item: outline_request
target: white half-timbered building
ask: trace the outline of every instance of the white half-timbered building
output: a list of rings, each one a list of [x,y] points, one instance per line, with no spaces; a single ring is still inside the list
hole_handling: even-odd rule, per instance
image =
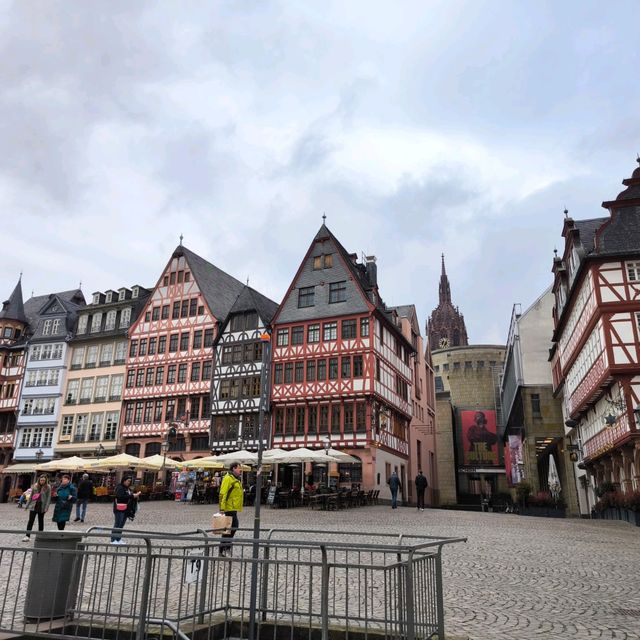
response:
[[[588,514],[594,502],[593,489],[604,482],[612,482],[625,492],[640,489],[640,433],[638,429],[640,402],[640,168],[636,168],[631,178],[623,181],[626,188],[615,200],[602,203],[609,212],[608,216],[586,220],[565,219],[562,234],[565,240],[564,253],[554,259],[554,345],[551,359],[555,392],[563,395],[568,434],[579,448],[577,471],[581,511]]]
[[[239,448],[257,449],[259,433],[259,413],[263,378],[268,376],[268,360],[263,369],[263,351],[266,347],[264,337],[279,305],[248,286],[245,286],[219,330],[214,346],[214,369],[212,383],[212,420],[211,449],[218,453]],[[269,444],[265,438],[264,444],[267,448]]]

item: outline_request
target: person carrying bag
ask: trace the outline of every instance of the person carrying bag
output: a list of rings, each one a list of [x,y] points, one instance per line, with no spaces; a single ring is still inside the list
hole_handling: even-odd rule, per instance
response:
[[[238,463],[232,463],[229,471],[225,476],[220,487],[220,511],[226,516],[231,518],[231,528],[229,528],[228,519],[221,537],[227,539],[219,546],[219,556],[225,556],[231,553],[232,547],[232,540],[239,525],[237,513],[242,511],[244,499],[244,491],[240,481],[241,473],[241,465]]]

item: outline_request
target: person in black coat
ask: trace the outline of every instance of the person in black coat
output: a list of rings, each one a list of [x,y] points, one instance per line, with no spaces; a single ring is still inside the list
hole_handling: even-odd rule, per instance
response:
[[[424,501],[425,491],[428,486],[428,482],[426,477],[423,474],[420,469],[415,479],[416,492],[417,496],[417,508],[422,511],[424,511]]]
[[[126,544],[121,538],[121,531],[115,531],[124,529],[127,518],[134,520],[137,507],[137,502],[140,492],[134,493],[131,488],[132,476],[124,476],[121,482],[116,486],[115,497],[113,506],[114,518],[114,530],[111,536],[111,544]]]
[[[94,486],[88,474],[84,473],[77,489],[76,516],[74,522],[84,522],[86,514],[87,506],[89,500],[94,494]]]

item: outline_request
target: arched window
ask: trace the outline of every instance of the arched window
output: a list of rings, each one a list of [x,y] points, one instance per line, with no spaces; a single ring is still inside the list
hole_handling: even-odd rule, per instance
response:
[[[138,457],[140,454],[141,445],[138,443],[131,443],[126,445],[125,450],[126,454]]]
[[[161,442],[151,442],[146,444],[145,449],[145,458],[153,455],[157,455],[161,454]]]
[[[460,346],[460,333],[458,329],[455,329],[453,333],[453,346]]]

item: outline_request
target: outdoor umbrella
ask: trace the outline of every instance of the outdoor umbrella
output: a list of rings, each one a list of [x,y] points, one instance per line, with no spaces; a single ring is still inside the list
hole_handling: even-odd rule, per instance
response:
[[[194,468],[211,469],[217,470],[218,469],[223,469],[225,466],[224,462],[220,462],[217,456],[206,456],[208,457],[199,458],[179,463],[175,463],[180,467],[184,467],[192,469]]]
[[[37,471],[57,471],[55,470],[74,472],[92,469],[92,465],[98,461],[94,458],[83,458],[76,456],[72,456],[67,458],[55,459],[35,466]]]
[[[156,471],[162,468],[162,464],[155,464],[146,462],[138,457],[124,453],[104,458],[90,465],[90,470],[97,469],[111,470],[124,469],[130,469],[149,470]]]
[[[549,489],[555,501],[557,501],[559,497],[561,491],[561,487],[560,480],[557,468],[553,454],[550,454],[549,459],[548,483]]]
[[[327,452],[329,456],[336,459],[339,463],[359,463],[362,461],[358,458],[350,455],[342,451],[337,450],[330,447]]]
[[[141,459],[143,463],[146,463],[152,465],[156,465],[161,468],[164,466],[166,468],[179,468],[184,464],[167,457],[157,454],[155,454]]]
[[[238,462],[242,464],[256,464],[258,457],[257,453],[244,450],[238,450],[240,451],[231,452],[216,456],[217,461],[222,462],[226,466],[231,462]]]
[[[290,451],[280,450],[272,450],[265,452],[263,459],[265,462],[280,463],[301,463],[301,493],[304,494],[304,463],[311,462],[325,463],[338,461],[338,459],[332,456],[327,454],[323,451],[315,451],[302,447]]]

